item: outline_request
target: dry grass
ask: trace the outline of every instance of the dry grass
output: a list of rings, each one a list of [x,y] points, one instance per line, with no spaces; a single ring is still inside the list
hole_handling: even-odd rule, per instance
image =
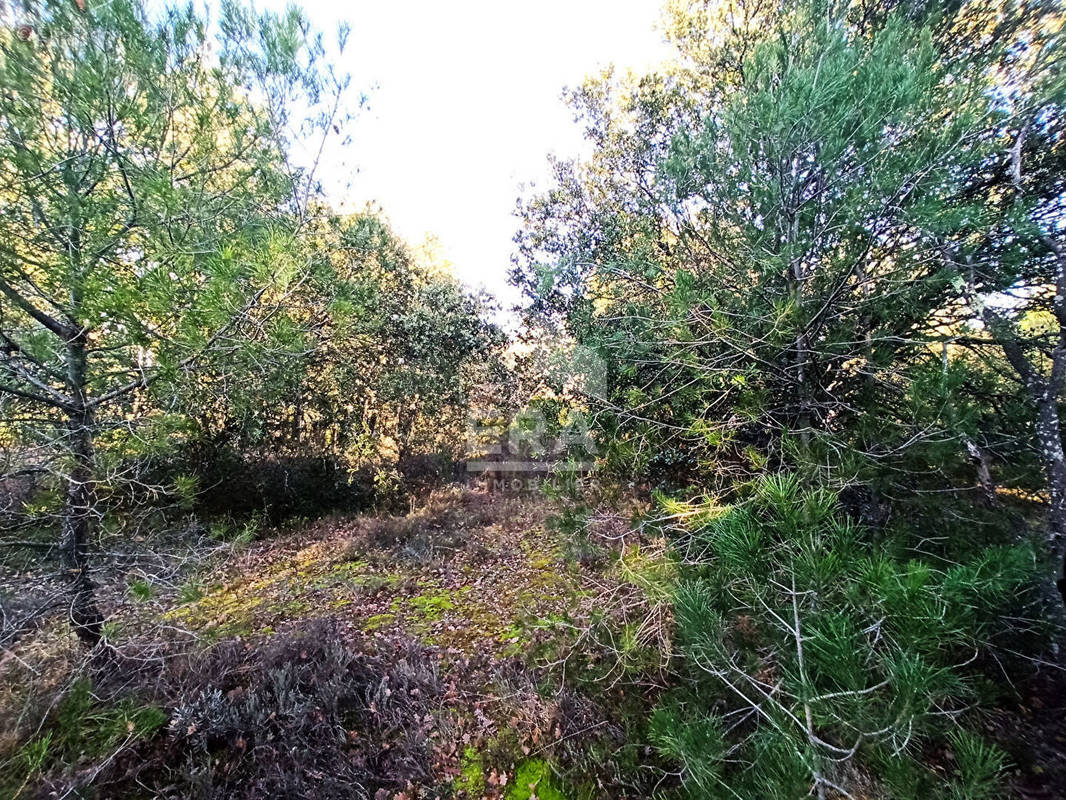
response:
[[[469,779],[485,797],[505,796],[517,769],[540,771],[526,762],[549,757],[575,765],[589,736],[621,746],[625,736],[602,704],[569,687],[571,674],[585,674],[598,693],[657,666],[669,626],[638,577],[655,574],[656,555],[642,542],[627,537],[624,519],[605,520],[597,529],[613,541],[604,565],[580,565],[565,557],[565,541],[546,522],[551,510],[543,498],[487,494],[452,488],[435,491],[409,515],[332,517],[284,535],[223,551],[213,548],[206,568],[193,576],[196,592],[182,591],[177,577],[145,599],[133,600],[125,583],[108,587],[114,660],[94,672],[61,624],[45,626],[19,643],[0,663],[5,689],[0,701],[10,754],[56,724],[55,709],[78,676],[93,677],[95,709],[135,702],[164,712],[169,725],[159,733],[108,741],[108,752],[81,758],[66,752],[39,773],[24,791],[64,791],[91,783],[104,796],[116,796],[133,781],[150,786],[174,785],[191,798],[205,786],[236,797],[238,784],[295,797],[331,798],[334,785],[321,776],[344,774],[354,796],[432,797],[436,786],[470,797]],[[400,662],[433,679],[418,684],[414,705],[352,704]],[[293,680],[314,700],[280,720],[279,674]],[[252,740],[263,731],[319,754],[302,762]],[[360,729],[379,731],[357,741],[345,738],[339,714],[362,707]],[[340,739],[311,735],[323,723],[342,733]],[[218,769],[205,772],[197,752],[218,759]],[[308,658],[334,664],[321,671],[307,669]],[[599,770],[594,761],[585,761],[584,778]],[[403,769],[386,757],[406,752]],[[343,772],[353,757],[363,772]]]

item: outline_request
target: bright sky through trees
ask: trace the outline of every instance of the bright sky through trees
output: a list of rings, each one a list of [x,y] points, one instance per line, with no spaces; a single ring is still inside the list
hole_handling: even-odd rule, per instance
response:
[[[352,72],[354,89],[368,90],[370,104],[355,123],[353,144],[346,148],[335,140],[318,173],[334,202],[351,211],[370,201],[378,201],[398,232],[414,243],[433,233],[461,278],[473,285],[481,284],[508,302],[514,297],[505,283],[515,225],[511,214],[521,183],[544,179],[548,152],[564,156],[582,152],[581,130],[559,98],[562,88],[613,62],[619,70],[647,70],[668,52],[657,29],[658,3],[638,0],[548,0],[536,3],[502,3],[478,0],[448,3],[425,1],[335,3],[328,0],[299,0],[311,23],[330,33],[345,19],[353,28],[341,67]],[[270,0],[268,6],[284,7],[286,0]]]

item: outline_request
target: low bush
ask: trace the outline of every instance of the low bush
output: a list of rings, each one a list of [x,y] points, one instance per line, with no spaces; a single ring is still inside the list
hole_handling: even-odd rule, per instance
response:
[[[198,508],[208,513],[221,513],[237,516],[263,514],[272,524],[296,516],[311,517],[334,511],[360,511],[371,507],[374,501],[373,475],[367,470],[353,473],[339,460],[326,457],[319,458],[286,456],[252,458],[228,451],[211,453],[211,459],[198,461],[196,474],[201,491],[197,499]]]
[[[374,653],[335,621],[321,619],[304,625],[298,633],[281,633],[255,643],[229,639],[198,655],[168,658],[162,672],[129,665],[112,668],[110,682],[121,681],[120,697],[69,693],[40,735],[21,749],[24,798],[68,793],[102,798],[140,796],[163,798],[373,798],[380,789],[390,794],[431,777],[433,760],[432,730],[447,721],[438,713],[444,691],[434,659],[410,640],[384,641]]]
[[[995,796],[1004,754],[962,725],[979,685],[973,665],[989,647],[1005,609],[1016,609],[1034,584],[1034,551],[1025,543],[977,550],[965,563],[948,563],[894,546],[891,557],[872,545],[868,533],[843,515],[832,492],[802,490],[796,479],[778,476],[761,479],[749,500],[683,531],[689,562],[678,585],[675,602],[681,686],[656,710],[651,734],[660,751],[680,766],[686,790],[694,797],[790,800],[806,797],[982,798]]]

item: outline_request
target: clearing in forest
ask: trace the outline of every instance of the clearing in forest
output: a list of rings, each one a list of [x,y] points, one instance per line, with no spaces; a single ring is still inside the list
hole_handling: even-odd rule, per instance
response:
[[[63,703],[80,703],[74,758],[65,743],[60,753],[75,764],[74,784],[89,780],[108,797],[137,784],[159,787],[207,779],[233,796],[253,797],[291,785],[326,796],[345,796],[353,781],[372,797],[597,797],[615,778],[605,772],[633,768],[643,756],[627,743],[627,714],[653,698],[670,625],[664,606],[649,600],[648,583],[664,579],[662,543],[640,542],[618,515],[594,524],[605,545],[597,559],[575,558],[567,537],[555,529],[544,497],[486,494],[452,486],[432,493],[407,514],[331,517],[239,547],[173,592],[157,594],[149,601],[126,600],[123,613],[109,625],[123,669],[121,687],[89,665],[73,671],[83,682],[65,690]],[[39,665],[42,648],[69,669],[81,654],[59,627],[26,641]],[[116,738],[94,729],[94,718],[129,732]]]

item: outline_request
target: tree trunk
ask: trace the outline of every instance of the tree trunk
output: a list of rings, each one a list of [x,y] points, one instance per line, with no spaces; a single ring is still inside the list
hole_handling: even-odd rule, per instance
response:
[[[65,558],[70,592],[70,620],[76,634],[83,644],[91,648],[99,643],[102,635],[103,617],[96,602],[95,589],[89,570],[89,564],[95,500],[92,414],[87,404],[86,387],[86,345],[84,333],[79,333],[68,342],[68,384],[75,401],[74,406],[68,416],[67,432],[71,463],[67,480],[66,501],[62,524],[62,546]]]
[[[417,407],[417,400],[401,410],[397,423],[397,460],[401,465],[410,454],[412,434],[418,414]]]
[[[962,441],[976,470],[978,483],[990,506],[999,506],[999,501],[996,492],[996,486],[991,474],[990,461],[988,453],[963,433]]]
[[[803,167],[793,158],[788,166],[792,176],[791,187],[783,203],[787,222],[783,227],[781,244],[785,247],[790,259],[787,276],[791,297],[795,307],[796,318],[801,326],[794,341],[794,370],[797,407],[795,413],[800,442],[804,452],[809,447],[813,425],[811,402],[810,372],[812,367],[812,357],[809,324],[804,313],[804,284],[808,277],[803,257],[792,251],[799,239],[801,197],[806,179],[801,183],[796,176]]]
[[[1054,553],[1061,553],[1066,543],[1066,463],[1062,443],[1057,397],[1046,395],[1039,400],[1036,433],[1044,465],[1049,495],[1049,525]],[[1066,604],[1066,557],[1064,557],[1062,572],[1056,584]]]
[[[810,406],[810,393],[807,369],[809,362],[809,349],[806,331],[804,329],[797,337],[795,345],[796,353],[795,361],[796,377],[798,388],[798,413],[797,422],[801,445],[805,451],[809,448],[812,428],[812,418]]]
[[[1052,555],[1063,559],[1062,571],[1056,585],[1066,605],[1066,492],[1066,461],[1062,443],[1058,404],[1066,374],[1066,273],[1066,258],[1060,258],[1056,283],[1057,293],[1054,311],[1059,323],[1059,343],[1052,354],[1050,374],[1045,378],[1027,358],[1022,344],[1016,335],[993,310],[985,306],[982,313],[986,327],[1000,345],[1006,358],[1018,375],[1036,410],[1035,432],[1038,452],[1043,462],[1049,499],[1048,522]]]

